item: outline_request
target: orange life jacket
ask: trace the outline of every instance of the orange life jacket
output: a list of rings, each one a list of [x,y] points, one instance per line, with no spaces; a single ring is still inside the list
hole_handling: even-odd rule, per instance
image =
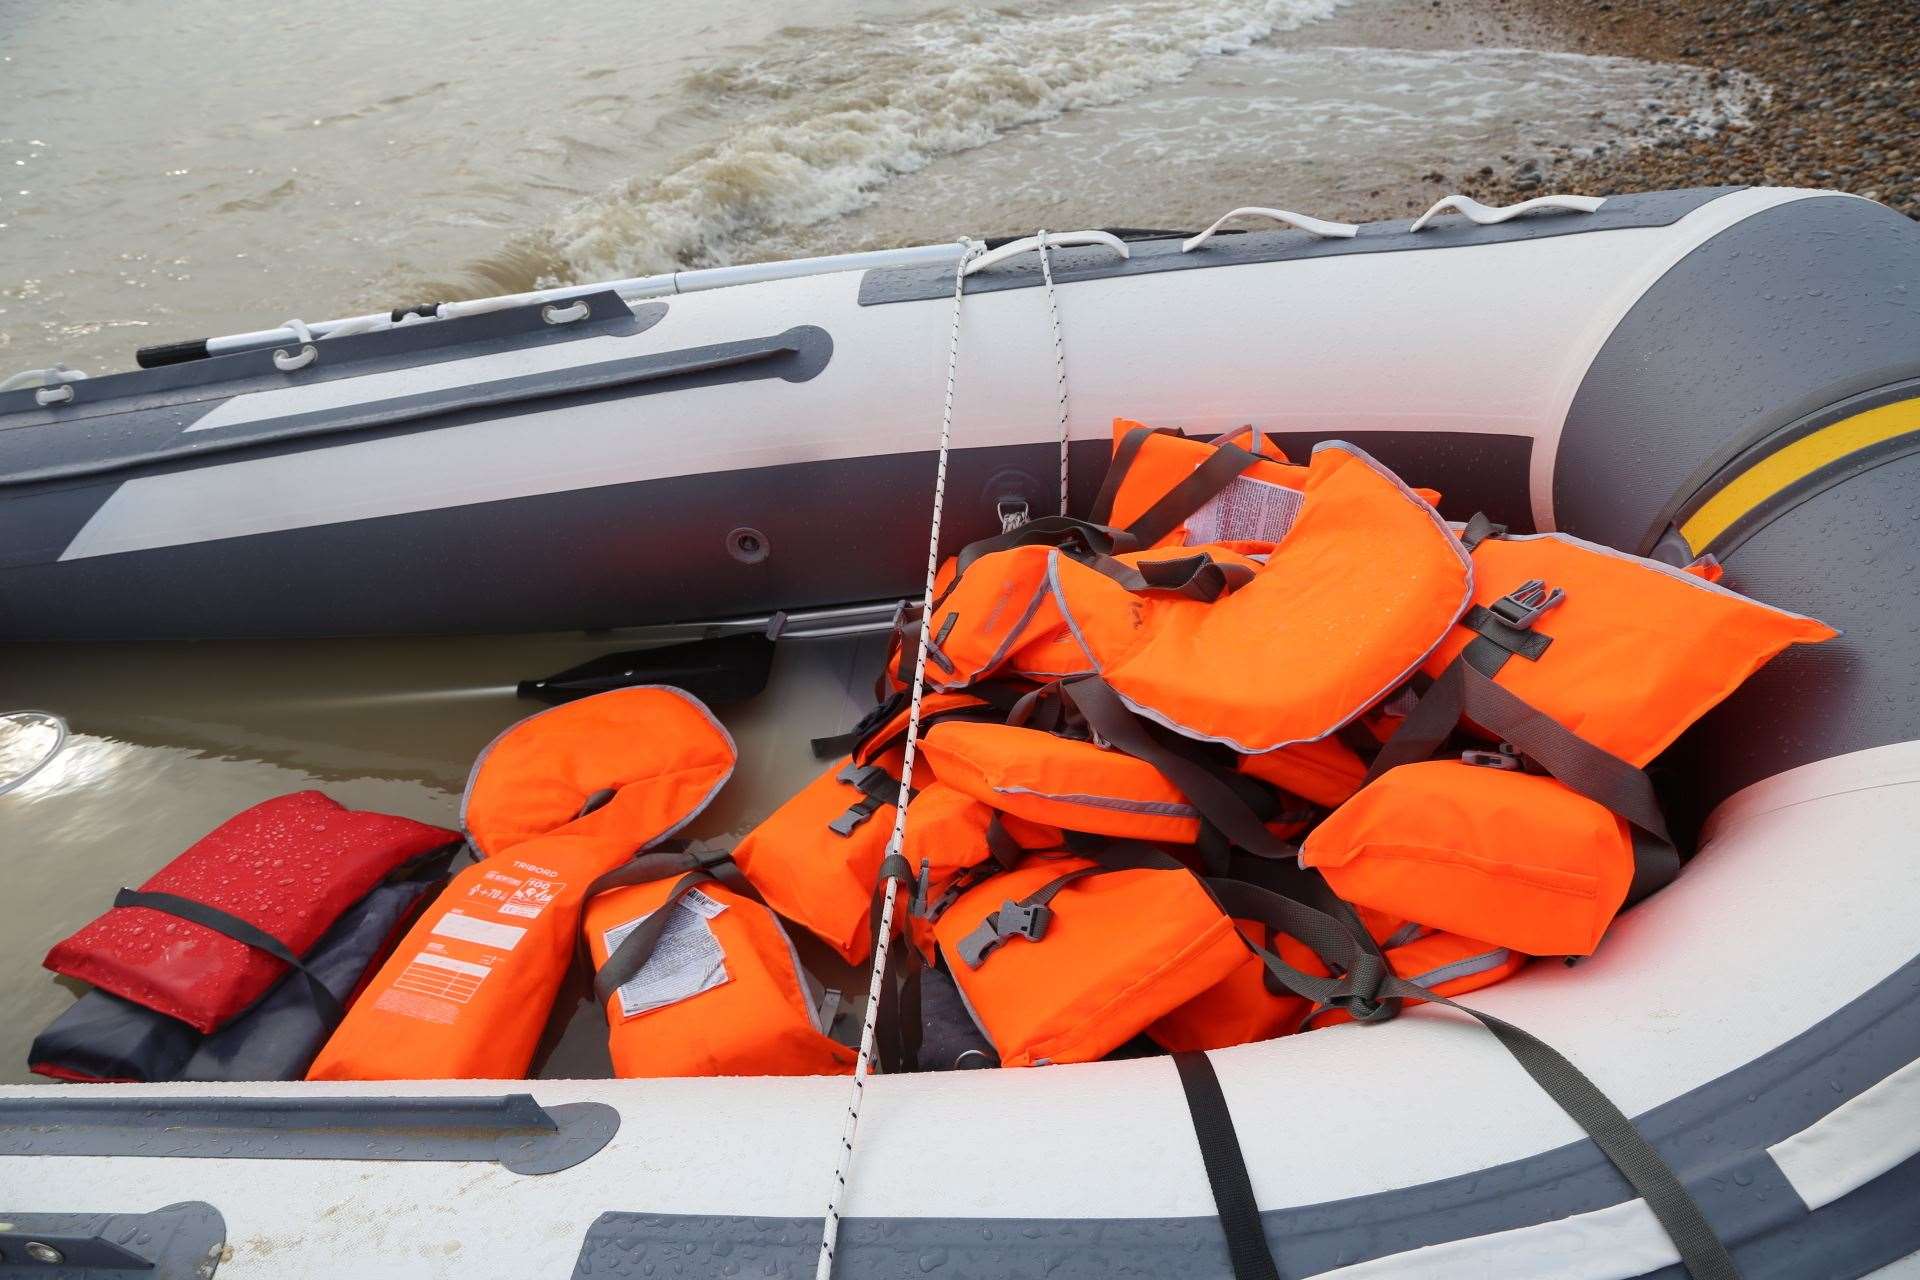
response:
[[[680,690],[643,686],[600,694],[537,713],[503,732],[477,760],[463,803],[463,826],[482,860],[463,870],[420,918],[360,996],[308,1071],[308,1079],[515,1079],[524,1077],[574,951],[584,892],[595,878],[680,829],[703,809],[730,776],[736,759],[732,739],[702,704]]]
[[[609,1049],[616,1077],[843,1074],[851,1070],[855,1052],[831,1038],[821,995],[803,968],[783,925],[767,906],[718,877],[697,855],[649,854],[602,877],[590,891],[585,913],[585,938],[596,974],[595,989],[607,1015]]]
[[[1453,759],[1402,765],[1383,774],[1309,833],[1302,847],[1302,862],[1320,869],[1335,892],[1351,903],[1533,955],[1589,955],[1626,898],[1635,870],[1633,835],[1622,817],[1551,778]]]
[[[861,963],[870,952],[871,905],[877,878],[896,821],[903,738],[911,709],[903,703],[870,724],[849,756],[840,759],[756,826],[734,849],[733,860],[770,907],[822,939],[851,964]],[[916,763],[915,821],[909,823],[909,839],[924,845],[954,815],[940,798],[923,805],[921,796],[937,780],[938,768],[921,754]],[[923,725],[930,729],[947,716],[986,707],[984,699],[968,693],[926,693],[922,708]],[[961,840],[954,856],[986,856],[981,840]],[[947,853],[937,848],[936,863]]]
[[[1790,644],[1823,642],[1838,633],[1824,623],[1746,598],[1701,575],[1558,533],[1486,537],[1473,547],[1474,606],[1424,663],[1426,674],[1436,677],[1463,655],[1483,673],[1584,739],[1636,766],[1644,766],[1696,720]]]
[[[1589,955],[1617,911],[1671,879],[1680,864],[1640,767],[1789,643],[1818,643],[1836,633],[1820,622],[1747,600],[1702,575],[1557,534],[1506,538],[1476,518],[1460,534],[1473,551],[1477,603],[1425,664],[1433,686],[1409,706],[1375,764],[1377,777],[1308,836],[1301,857],[1352,902],[1535,954]],[[1499,751],[1470,751],[1462,758],[1422,761],[1462,724],[1507,741]],[[1527,760],[1554,776],[1519,772]]]
[[[1210,1050],[1275,1038],[1304,1028],[1312,1012],[1311,1003],[1272,982],[1265,966],[1251,951],[1229,977],[1148,1027],[1147,1035],[1169,1052]],[[1528,957],[1508,949],[1396,919],[1362,908],[1358,916],[1396,975],[1446,996],[1459,995],[1490,985],[1518,972]],[[1236,919],[1235,924],[1249,943],[1276,952],[1290,964],[1309,973],[1324,976],[1328,969],[1308,947],[1261,921]],[[1326,1011],[1313,1021],[1317,1027],[1351,1020],[1339,1011]]]
[[[1121,418],[1113,422],[1114,452],[1102,490],[1092,509],[1091,520],[1131,533],[1142,546],[1225,544],[1269,550],[1287,535],[1299,511],[1309,468],[1294,464],[1265,434],[1247,426],[1206,441]],[[1438,506],[1440,494],[1430,489],[1413,490],[1430,505]]]
[[[1045,576],[1053,601],[1097,672],[1135,710],[1182,733],[1254,754],[1326,737],[1403,683],[1445,637],[1470,601],[1473,576],[1465,550],[1431,507],[1370,458],[1350,445],[1330,441],[1314,450],[1300,510],[1286,538],[1247,584],[1210,602],[1162,592],[1138,593],[1056,550],[1049,555]]]
[[[1115,869],[1095,858],[1037,856],[964,892],[933,924],[942,955],[972,1015],[1006,1067],[1087,1061],[1099,1058],[1228,976],[1241,964],[1247,950],[1234,926],[1188,869],[1166,856]]]

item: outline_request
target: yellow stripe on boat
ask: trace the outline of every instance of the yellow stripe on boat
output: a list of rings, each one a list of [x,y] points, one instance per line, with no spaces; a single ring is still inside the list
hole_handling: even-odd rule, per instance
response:
[[[1690,547],[1703,552],[1739,520],[1813,474],[1862,451],[1908,434],[1920,433],[1920,398],[1910,398],[1850,416],[1789,444],[1758,461],[1728,483],[1682,524],[1681,531]]]

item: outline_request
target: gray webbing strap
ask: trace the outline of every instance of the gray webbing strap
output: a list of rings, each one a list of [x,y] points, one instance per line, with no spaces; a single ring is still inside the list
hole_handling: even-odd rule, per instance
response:
[[[1241,474],[1262,460],[1258,455],[1234,445],[1222,443],[1213,446],[1214,451],[1191,473],[1170,489],[1125,530],[1140,547],[1151,547],[1169,534]]]
[[[339,1000],[312,969],[281,940],[235,915],[196,900],[169,893],[122,888],[116,895],[113,906],[117,908],[136,907],[157,911],[197,925],[266,954],[302,975],[308,985],[314,1005],[329,1017],[337,1020],[345,1016]]]
[[[1104,525],[1110,523],[1113,506],[1124,480],[1139,452],[1148,438],[1156,434],[1177,435],[1169,429],[1142,427],[1131,428],[1123,437],[1115,449],[1101,487],[1090,511],[1090,520]]]
[[[1309,946],[1338,977],[1323,977],[1298,970],[1269,949],[1246,943],[1286,988],[1322,1007],[1343,1010],[1360,1021],[1381,1021],[1398,999],[1436,1003],[1468,1015],[1485,1027],[1544,1091],[1587,1134],[1659,1219],[1693,1280],[1737,1280],[1738,1271],[1729,1252],[1668,1163],[1606,1095],[1562,1054],[1523,1029],[1398,977],[1378,963],[1338,921],[1303,904],[1240,882],[1208,882],[1230,916],[1269,923]]]
[[[1457,658],[1422,696],[1391,740],[1383,747],[1369,770],[1367,782],[1400,765],[1430,759],[1465,717],[1528,757],[1563,785],[1614,812],[1636,829],[1634,876],[1625,902],[1630,906],[1671,881],[1678,873],[1681,860],[1668,832],[1650,780],[1644,772],[1577,734]]]
[[[1086,557],[1081,561],[1129,591],[1138,594],[1153,592],[1172,594],[1209,603],[1252,581],[1253,572],[1244,565],[1218,563],[1205,551],[1191,555],[1159,560],[1146,560],[1135,566],[1107,556]]]
[[[1061,687],[1062,695],[1076,707],[1094,733],[1117,750],[1153,765],[1202,815],[1238,847],[1257,857],[1295,858],[1297,849],[1269,831],[1252,810],[1214,771],[1157,741],[1106,682],[1094,676],[1065,682]]]

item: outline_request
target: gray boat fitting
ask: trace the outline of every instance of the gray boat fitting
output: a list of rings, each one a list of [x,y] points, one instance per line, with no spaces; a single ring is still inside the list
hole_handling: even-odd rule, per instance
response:
[[[1717,189],[1609,198],[1596,213],[1364,226],[1349,240],[1289,230],[1222,235],[1186,256],[1176,240],[1058,251],[1054,266],[1071,375],[1075,494],[1097,486],[1115,414],[1206,433],[1256,421],[1289,448],[1345,437],[1446,497],[1445,508],[1638,550],[1718,555],[1738,590],[1841,627],[1841,639],[1781,656],[1658,762],[1662,790],[1700,849],[1677,882],[1624,915],[1596,956],[1573,967],[1543,963],[1468,1000],[1559,1047],[1637,1121],[1696,1197],[1748,1277],[1920,1276],[1920,801],[1920,322],[1920,228],[1871,202],[1821,191]],[[939,265],[785,279],[668,299],[663,315],[599,294],[572,335],[528,307],[317,341],[318,359],[286,375],[260,350],[81,382],[64,405],[0,393],[0,632],[13,639],[422,632],[631,625],[851,604],[916,590],[950,303]],[[140,1215],[192,1200],[226,1224],[219,1276],[809,1276],[846,1087],[831,1078],[5,1088],[0,1149],[0,1215]],[[1417,1009],[1381,1027],[1340,1027],[1214,1053],[1271,1246],[1286,1277],[1678,1276],[1677,1253],[1617,1173],[1483,1031],[1445,1011]],[[1226,1277],[1230,1265],[1174,1068],[1157,1059],[872,1080],[836,1276]],[[555,1173],[522,1173],[466,1154],[277,1159],[255,1149],[166,1156],[151,1127],[258,1100],[379,1101],[355,1126],[405,1125],[406,1104],[527,1094],[548,1111],[592,1101],[619,1115],[606,1145]],[[992,530],[1003,501],[1050,510],[1056,422],[1048,321],[1031,257],[994,266],[969,281],[948,519],[954,544]],[[144,1102],[116,1144],[109,1117],[87,1117],[85,1155],[62,1145],[63,1108],[90,1098]],[[745,527],[768,554],[746,564],[728,535]]]

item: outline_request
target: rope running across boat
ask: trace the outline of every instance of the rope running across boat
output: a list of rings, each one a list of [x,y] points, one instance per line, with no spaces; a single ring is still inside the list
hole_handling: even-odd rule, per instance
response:
[[[841,1216],[876,1035],[876,1022],[892,937],[899,880],[889,877],[885,886],[859,1046],[834,1183],[826,1212],[816,1272],[816,1280],[831,1280]],[[922,610],[923,619],[931,613],[938,562],[948,466],[961,327],[961,310],[966,264],[984,247],[963,239],[963,251],[955,267],[950,347],[938,449]],[[898,856],[903,846],[921,716],[930,638],[924,625],[919,634],[894,825],[887,847],[887,860]]]

